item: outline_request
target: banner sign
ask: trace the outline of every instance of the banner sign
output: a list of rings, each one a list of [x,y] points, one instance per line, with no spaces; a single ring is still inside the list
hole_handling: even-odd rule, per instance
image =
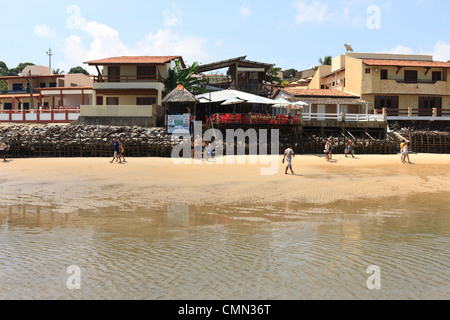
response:
[[[190,119],[191,115],[189,114],[186,114],[182,115],[168,115],[168,126],[167,131],[170,135],[176,131],[178,133],[190,133]]]

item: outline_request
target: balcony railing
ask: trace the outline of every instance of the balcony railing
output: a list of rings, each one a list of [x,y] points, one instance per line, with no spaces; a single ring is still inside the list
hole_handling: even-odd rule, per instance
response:
[[[30,90],[28,89],[23,89],[21,90],[3,90],[2,89],[1,94],[6,94],[10,95],[15,94],[29,94],[30,92]],[[36,94],[39,93],[38,91],[33,89],[31,92]]]
[[[382,109],[377,107],[374,111],[375,114],[382,114],[393,120],[396,118],[410,118],[411,120],[418,119],[421,117],[429,118],[433,118],[437,120],[444,118],[450,118],[450,110],[439,108],[405,108],[401,109],[393,108],[386,108]]]
[[[0,110],[0,122],[13,123],[69,123],[78,119],[80,115],[80,109],[73,109],[65,108],[63,109],[23,110]]]
[[[163,83],[164,80],[161,76],[157,75],[135,76],[137,75],[133,76],[94,76],[94,82],[99,83],[119,83],[123,82],[127,83],[132,82],[159,82]]]
[[[257,114],[247,115],[249,114],[213,114],[209,120],[208,118],[208,123],[211,122],[216,125],[235,125],[239,124],[256,125],[300,125],[304,122],[313,121],[323,121],[332,120],[340,122],[384,122],[386,118],[382,115],[366,114],[355,114],[333,113],[302,113],[301,115],[291,116],[286,116],[282,115],[276,116]]]

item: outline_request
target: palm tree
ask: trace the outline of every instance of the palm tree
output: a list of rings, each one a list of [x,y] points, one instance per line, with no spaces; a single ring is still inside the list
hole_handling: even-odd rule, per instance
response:
[[[324,59],[320,58],[319,61],[320,64],[323,65],[332,65],[332,56],[325,56],[325,58]]]
[[[187,90],[190,92],[206,93],[207,91],[203,89],[200,85],[206,82],[206,80],[196,78],[193,76],[197,73],[198,67],[198,63],[196,62],[191,66],[185,69],[181,68],[179,60],[176,60],[174,69],[169,69],[168,76],[164,81],[165,87],[166,92],[170,92],[175,89],[178,85],[182,85]]]
[[[64,71],[59,69],[58,67],[58,69],[54,69],[52,70],[52,74],[57,75],[65,74],[64,73]]]

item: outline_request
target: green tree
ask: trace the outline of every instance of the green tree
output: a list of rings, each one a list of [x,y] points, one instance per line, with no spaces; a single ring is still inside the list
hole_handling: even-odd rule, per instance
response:
[[[270,79],[269,80],[270,82],[275,83],[279,85],[282,83],[282,79],[278,76],[278,72],[282,70],[282,68],[277,67],[274,65],[273,67],[268,70],[268,74]]]
[[[191,92],[202,93],[208,92],[200,86],[206,82],[206,80],[196,78],[194,75],[197,74],[198,68],[198,63],[196,62],[191,66],[185,69],[181,68],[179,60],[176,60],[174,69],[169,69],[168,76],[164,81],[165,87],[166,92],[170,92],[175,89],[178,85],[182,85],[185,89]]]
[[[69,72],[67,73],[70,74],[77,74],[81,73],[86,75],[89,76],[89,72],[80,66],[76,66],[78,67],[71,68]]]
[[[284,73],[285,74],[287,78],[294,78],[296,75],[298,71],[296,69],[290,68],[292,69],[285,70]]]
[[[65,74],[64,73],[64,71],[59,69],[58,67],[57,69],[53,69],[52,72],[52,74],[57,75]]]
[[[7,66],[4,62],[0,61],[0,75],[5,76],[17,76],[22,72],[24,68],[30,65],[35,65],[32,63],[27,62],[25,63],[21,63],[15,68],[9,69]]]
[[[5,62],[1,61],[0,62],[0,75],[3,76],[7,76],[9,71],[9,70]]]
[[[325,56],[325,58],[323,59],[321,58],[319,59],[319,63],[322,65],[332,65],[332,57],[330,56]]]

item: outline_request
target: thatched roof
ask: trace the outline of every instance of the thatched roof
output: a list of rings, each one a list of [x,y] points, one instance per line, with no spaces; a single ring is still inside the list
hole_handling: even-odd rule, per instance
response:
[[[178,86],[178,87],[171,91],[162,101],[163,105],[165,103],[197,103],[199,102],[196,97],[187,90],[182,86]]]

